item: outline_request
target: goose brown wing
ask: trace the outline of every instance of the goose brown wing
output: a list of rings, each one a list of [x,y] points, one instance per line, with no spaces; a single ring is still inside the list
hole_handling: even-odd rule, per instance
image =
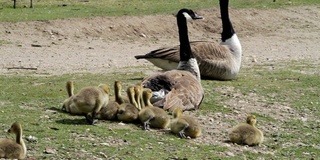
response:
[[[178,63],[180,59],[179,52],[179,45],[172,47],[162,48],[155,50],[154,50],[150,52],[145,55],[138,55],[134,57],[137,59],[148,59],[153,58],[167,60]]]
[[[180,107],[185,110],[197,109],[201,103],[204,93],[203,89],[200,82],[196,79],[197,78],[188,71],[176,70],[172,70],[164,73],[151,76],[147,77],[143,82],[144,87],[149,88],[154,91],[157,91],[161,89],[165,89],[169,91],[169,92],[164,98],[153,104],[153,105],[157,106],[162,107],[166,110],[172,110],[176,107]]]
[[[164,109],[167,110],[173,111],[175,107],[180,107],[184,110],[190,110],[197,109],[201,103],[204,95],[204,92],[202,87],[199,81],[190,73],[184,70],[181,74],[182,76],[176,79],[176,83],[173,87],[171,91],[169,92],[165,98]]]

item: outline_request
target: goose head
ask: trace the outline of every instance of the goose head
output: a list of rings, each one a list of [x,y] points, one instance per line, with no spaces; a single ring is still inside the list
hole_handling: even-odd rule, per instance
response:
[[[184,70],[188,71],[194,75],[196,76],[196,77],[199,81],[201,80],[199,67],[196,59],[192,53],[189,39],[188,34],[188,32],[187,21],[201,19],[203,19],[203,17],[196,14],[193,10],[185,8],[182,8],[177,14],[177,21],[179,33],[180,49],[180,61],[177,68],[179,70]]]
[[[187,21],[199,19],[204,19],[203,16],[200,16],[196,14],[193,10],[185,8],[184,8],[180,10],[179,11],[176,16],[177,18],[177,19],[182,17],[179,16],[183,16]]]

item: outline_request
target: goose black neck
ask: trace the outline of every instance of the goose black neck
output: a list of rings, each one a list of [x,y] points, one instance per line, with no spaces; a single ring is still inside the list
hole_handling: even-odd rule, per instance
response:
[[[229,0],[221,0],[219,1],[220,7],[220,11],[222,22],[222,29],[223,27],[221,35],[222,38],[221,38],[224,43],[225,41],[233,36],[235,32],[233,28],[232,24],[229,18],[229,14],[228,9]]]
[[[188,34],[187,21],[183,14],[179,14],[178,16],[177,14],[177,21],[179,33],[180,49],[180,61],[187,61],[191,58],[193,58],[193,56],[191,52],[190,42],[189,41]]]

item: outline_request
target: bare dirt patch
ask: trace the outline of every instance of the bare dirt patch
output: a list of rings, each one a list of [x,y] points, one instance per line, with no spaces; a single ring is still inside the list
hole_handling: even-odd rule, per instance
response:
[[[0,35],[0,74],[28,72],[24,70],[8,70],[9,67],[25,67],[38,68],[34,73],[43,74],[58,75],[82,72],[103,73],[120,70],[124,72],[135,70],[134,66],[152,66],[149,62],[142,60],[135,60],[134,55],[143,54],[160,47],[178,44],[178,38],[175,18],[171,15],[158,15],[154,16],[145,16],[133,17],[129,16],[119,17],[100,17],[81,19],[69,19],[45,21],[11,23],[1,22]],[[320,8],[315,6],[262,10],[252,9],[231,9],[230,15],[243,47],[243,68],[259,63],[279,63],[292,60],[308,60],[318,65],[320,47],[317,43],[320,39]],[[285,104],[280,103],[268,104],[262,101],[263,97],[258,97],[254,94],[245,96],[231,88],[225,88],[220,91],[238,98],[223,103],[228,107],[232,108],[234,113],[226,114],[214,113],[198,116],[205,129],[203,136],[195,140],[195,143],[204,143],[231,147],[234,152],[227,152],[225,156],[231,156],[240,151],[249,150],[258,153],[273,153],[272,149],[262,146],[254,150],[222,142],[227,139],[227,128],[231,128],[231,124],[221,120],[226,119],[231,119],[242,122],[247,112],[244,107],[252,106],[250,111],[261,112],[272,115],[282,124],[286,115],[296,116],[300,114]],[[189,27],[191,40],[200,40],[219,41],[221,29],[221,25],[218,8],[199,10],[198,14],[205,16],[205,20],[193,22]],[[259,127],[268,135],[279,128],[271,124]],[[189,112],[189,114],[196,114],[196,112]]]
[[[0,66],[0,73],[5,73],[10,72],[6,68],[20,66],[37,68],[37,73],[62,74],[78,72],[89,72],[102,73],[119,68],[127,66],[151,65],[147,62],[134,60],[134,55],[140,54],[144,54],[153,49],[165,46],[171,46],[178,43],[176,21],[173,15],[158,15],[156,16],[147,16],[133,17],[129,16],[119,17],[100,17],[81,19],[69,19],[45,21],[10,23],[2,22],[0,30],[0,40],[5,43],[0,45],[0,53],[1,57]],[[247,66],[251,63],[262,63],[266,61],[278,61],[292,59],[311,59],[315,60],[319,59],[319,46],[313,42],[319,41],[319,26],[320,21],[319,12],[319,7],[293,7],[295,8],[260,10],[254,9],[231,9],[230,14],[232,21],[243,46],[244,55],[243,58],[243,66]],[[197,21],[189,25],[190,35],[190,40],[200,40],[219,41],[221,29],[221,25],[218,8],[197,11],[204,16],[205,20]]]

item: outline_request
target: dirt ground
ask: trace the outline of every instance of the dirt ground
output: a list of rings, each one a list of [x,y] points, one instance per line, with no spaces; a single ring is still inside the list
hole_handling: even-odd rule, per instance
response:
[[[173,15],[157,15],[155,16],[146,16],[102,17],[45,21],[11,23],[1,22],[0,27],[0,67],[0,74],[15,72],[26,72],[26,70],[7,70],[11,67],[26,67],[37,68],[36,73],[56,75],[81,72],[104,73],[112,71],[129,71],[120,68],[130,66],[152,65],[144,60],[136,60],[133,55],[144,54],[159,47],[170,46],[178,43],[176,21]],[[313,6],[295,7],[281,9],[269,9],[265,10],[249,9],[230,9],[230,16],[243,48],[243,67],[252,65],[256,63],[279,63],[291,60],[310,60],[317,64],[320,57],[320,44],[320,7]],[[221,22],[218,8],[197,11],[198,15],[203,15],[206,19],[193,22],[189,24],[190,40],[200,40],[219,41],[221,29]],[[244,117],[230,117],[235,114],[214,114],[209,117],[198,117],[205,127],[205,132],[203,136],[195,141],[205,143],[229,147],[233,144],[222,143],[220,139],[227,139],[225,130],[221,131],[221,126],[227,125],[218,120],[231,118],[242,121]],[[257,95],[247,95],[240,99],[234,99],[224,105],[235,108],[235,113],[246,112],[242,109],[249,103],[252,104],[252,109],[256,106],[261,106],[265,104],[249,99]],[[255,109],[268,113],[277,108],[281,114],[298,114],[284,104],[276,104],[266,107],[256,107]],[[259,153],[274,153],[268,147],[262,146],[253,151]],[[227,152],[225,156],[232,156],[238,151],[249,150],[248,148],[233,146],[235,152]],[[267,134],[276,129],[272,124],[261,127]],[[224,88],[222,92],[234,95],[240,94],[232,88]],[[279,115],[279,121],[283,120],[283,116]]]

